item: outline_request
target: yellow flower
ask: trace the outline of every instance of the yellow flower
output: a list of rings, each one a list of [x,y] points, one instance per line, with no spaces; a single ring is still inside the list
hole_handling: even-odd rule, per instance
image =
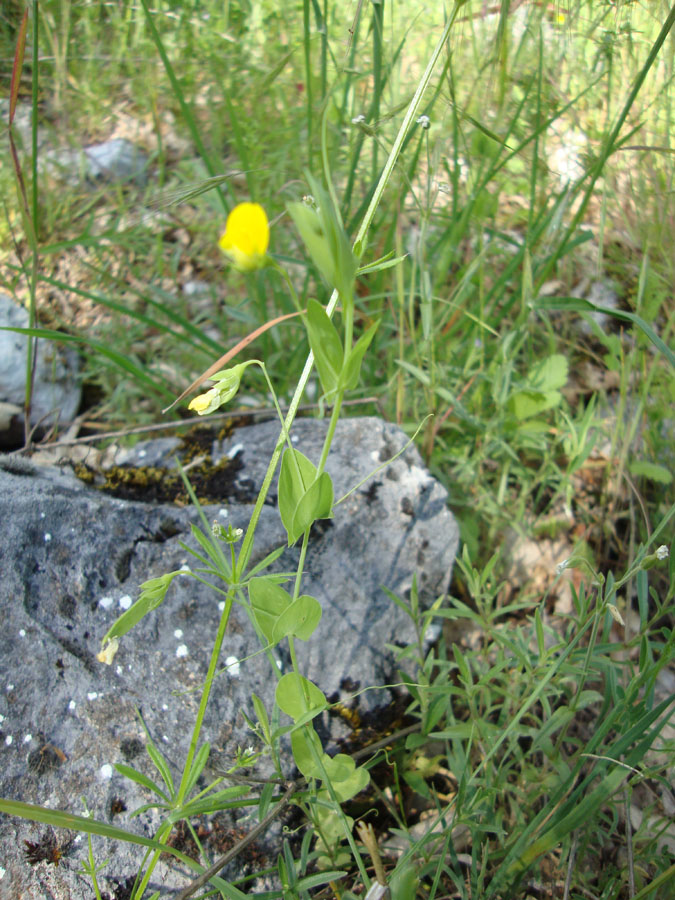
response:
[[[225,231],[219,241],[219,245],[230,259],[237,270],[244,272],[252,271],[265,265],[267,251],[269,243],[269,226],[266,214],[262,206],[256,203],[245,202],[234,207],[228,216]]]
[[[258,360],[250,360],[231,368],[214,373],[210,378],[217,383],[208,391],[195,397],[190,403],[188,409],[196,411],[200,415],[205,415],[213,412],[233,398],[238,390],[243,372],[249,365],[260,364]]]
[[[190,402],[188,409],[196,411],[199,415],[203,415],[213,411],[220,405],[219,400],[219,394],[216,389],[212,389],[207,392],[196,397]]]

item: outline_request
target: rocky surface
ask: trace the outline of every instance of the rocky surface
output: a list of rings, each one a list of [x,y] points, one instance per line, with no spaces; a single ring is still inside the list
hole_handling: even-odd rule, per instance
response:
[[[195,509],[123,500],[82,484],[70,470],[38,466],[20,457],[4,457],[0,470],[0,512],[4,531],[0,554],[3,600],[0,606],[0,796],[84,814],[84,802],[94,817],[151,836],[161,820],[153,810],[131,819],[130,812],[150,799],[148,792],[119,775],[112,765],[123,762],[157,778],[145,750],[146,738],[138,713],[178,776],[187,749],[219,615],[220,596],[187,574],[175,578],[164,603],[125,637],[110,668],[96,661],[102,636],[122,610],[138,597],[140,582],[181,567],[200,565],[185,547],[197,548],[189,527],[199,519]],[[300,645],[301,666],[332,700],[341,699],[367,716],[389,705],[397,691],[383,688],[351,697],[357,689],[399,681],[389,644],[404,645],[415,638],[409,618],[384,594],[383,585],[404,597],[416,572],[423,597],[431,600],[446,590],[458,540],[457,526],[446,506],[446,492],[423,467],[416,451],[412,448],[335,507],[335,518],[316,527],[307,558],[303,590],[318,597],[324,618],[310,643]],[[90,900],[91,882],[77,874],[87,849],[86,838],[0,815],[0,898]],[[256,744],[241,714],[252,714],[250,691],[256,691],[271,712],[275,680],[265,655],[250,656],[259,646],[243,608],[234,606],[221,660],[224,668],[213,690],[202,737],[212,742],[211,762],[231,766],[237,748]],[[239,429],[224,441],[214,441],[212,459],[230,458],[229,479],[219,504],[203,507],[208,521],[245,527],[279,428],[272,422]],[[405,445],[406,437],[397,427],[369,418],[341,422],[328,466],[339,498]],[[140,864],[139,848],[94,837],[96,860],[110,859],[99,880],[111,899],[124,896],[121,886]],[[257,560],[285,542],[273,488],[259,525],[254,554]],[[294,446],[316,460],[327,423],[302,419],[293,429]],[[178,440],[139,444],[126,461],[170,465]],[[167,898],[186,880],[183,866],[158,866],[151,887]],[[64,850],[60,865],[28,864],[26,840],[37,844],[51,841]],[[327,746],[349,731],[343,716],[326,714],[318,725]],[[297,550],[286,550],[275,566],[282,571],[292,570]],[[283,671],[290,662],[280,647],[276,656]],[[237,875],[247,863],[237,860]]]
[[[73,186],[89,182],[103,181],[110,182],[135,182],[142,185],[147,181],[148,158],[143,150],[126,138],[115,138],[98,144],[94,144],[81,149],[58,149],[46,151],[41,160],[41,166],[52,176]]]
[[[58,345],[52,341],[38,340],[31,413],[31,425],[39,423],[44,429],[58,421],[61,425],[71,422],[78,410],[81,398],[81,388],[78,381],[79,369],[79,358],[73,347]],[[22,433],[23,412],[26,380],[27,337],[16,332],[0,330],[0,447],[16,446],[16,437]],[[29,320],[27,311],[13,301],[11,297],[0,293],[0,327],[28,328]]]

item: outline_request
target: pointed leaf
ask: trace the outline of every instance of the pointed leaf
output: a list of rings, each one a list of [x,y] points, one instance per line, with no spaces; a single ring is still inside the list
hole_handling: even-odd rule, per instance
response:
[[[278,492],[278,505],[281,518],[286,531],[290,534],[294,514],[300,500],[316,478],[316,468],[306,456],[298,451],[287,449],[283,455],[280,470]],[[289,547],[292,542],[289,537]]]
[[[139,599],[115,621],[102,640],[102,646],[116,638],[120,638],[139,622],[147,614],[160,606],[165,598],[166,592],[173,579],[180,574],[184,574],[184,570],[177,570],[141,583],[141,593]]]
[[[323,472],[305,493],[299,502],[294,513],[291,528],[289,532],[289,546],[293,543],[312,525],[315,520],[323,518],[331,518],[334,495],[332,481],[328,473]]]
[[[314,299],[309,299],[305,321],[311,347],[324,394],[329,398],[337,389],[343,364],[343,347],[337,329],[325,311],[324,307]]]
[[[169,798],[159,786],[150,778],[132,767],[122,763],[117,763],[113,766],[121,775],[141,785],[153,793],[154,793],[168,802]]]
[[[380,323],[379,320],[364,332],[353,347],[350,353],[346,364],[342,373],[341,382],[346,390],[352,390],[357,386],[361,367],[364,356],[374,337]]]

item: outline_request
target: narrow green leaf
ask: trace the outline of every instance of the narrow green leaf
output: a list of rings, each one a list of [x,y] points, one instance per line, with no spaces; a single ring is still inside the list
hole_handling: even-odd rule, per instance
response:
[[[290,540],[294,515],[299,502],[316,478],[317,469],[305,455],[296,450],[286,449],[282,458],[279,478],[278,495],[278,507],[282,522],[289,536],[289,546],[295,542]]]
[[[267,555],[264,559],[259,562],[247,573],[249,578],[254,576],[263,571],[279,558],[286,548],[286,547],[282,545]]]
[[[314,299],[309,299],[305,320],[310,346],[314,355],[316,365],[324,394],[329,400],[338,388],[343,362],[344,352],[340,337],[335,326],[327,314],[323,306]]]
[[[541,661],[545,658],[546,653],[544,634],[543,626],[539,607],[537,607],[535,611],[535,626],[537,641],[539,656]]]
[[[323,871],[317,874],[307,876],[299,880],[295,886],[298,893],[308,891],[313,888],[332,882],[344,877],[348,874],[346,871],[338,870],[333,870],[329,871]]]
[[[257,815],[260,823],[268,813],[274,793],[275,787],[274,782],[269,782],[263,786],[258,804],[258,810]]]
[[[208,814],[228,808],[236,808],[241,806],[240,798],[250,793],[250,787],[246,785],[235,785],[190,802],[170,814],[167,820],[173,822],[199,815]],[[247,801],[246,805],[251,805]]]
[[[194,758],[192,766],[188,780],[186,784],[185,796],[189,796],[193,789],[207,762],[210,752],[210,744],[206,741],[200,748]]]
[[[169,802],[169,796],[150,778],[132,767],[122,763],[115,763],[114,767],[120,774],[144,787],[150,791],[156,794],[164,800]]]
[[[341,383],[346,390],[353,390],[357,386],[361,367],[364,356],[374,337],[381,321],[378,320],[362,334],[352,349],[349,355],[340,379]]]
[[[533,305],[534,309],[585,312],[599,312],[625,321],[629,321],[638,327],[667,359],[671,366],[675,366],[675,353],[656,333],[652,327],[646,321],[636,314],[629,311],[602,306],[581,298],[567,297],[551,297],[549,298],[538,298]]]
[[[269,718],[262,700],[254,693],[252,693],[251,697],[257,719],[263,731],[266,740],[268,744],[271,742],[270,738],[271,734]]]
[[[132,376],[136,381],[164,397],[173,398],[173,392],[158,378],[150,374],[146,369],[142,369],[128,358],[113,349],[108,345],[92,339],[53,330],[40,328],[22,328],[1,326],[0,330],[12,332],[59,342],[69,342],[85,344],[102,356],[108,359],[125,372]]]
[[[184,573],[183,570],[177,570],[141,583],[141,593],[137,601],[117,619],[102,639],[102,646],[116,638],[120,638],[132,628],[146,615],[160,606],[164,600],[169,586],[176,576]]]
[[[160,752],[156,747],[152,741],[148,740],[146,744],[146,750],[152,761],[162,777],[172,797],[176,794],[172,776],[168,764]]]

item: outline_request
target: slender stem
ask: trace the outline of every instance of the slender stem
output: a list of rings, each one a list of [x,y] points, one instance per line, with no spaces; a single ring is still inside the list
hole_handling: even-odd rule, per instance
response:
[[[432,55],[404,118],[356,237],[354,247],[360,252],[378,205],[400,154],[405,137],[418,110],[424,93],[446,40],[460,8],[457,4]],[[288,410],[281,433],[271,459],[242,544],[238,559],[238,577],[241,577],[252,552],[254,533],[284,445],[297,412],[300,401],[313,367],[314,357],[310,351]],[[339,299],[338,291],[334,290],[326,308],[328,316],[332,316]]]
[[[216,674],[217,665],[225,635],[234,598],[235,589],[231,587],[226,597],[225,604],[220,620],[201,697],[190,745],[186,759],[175,805],[180,806],[184,803],[187,785],[191,770],[203,721],[205,715],[212,684]]]
[[[275,260],[271,257],[268,257],[269,262],[268,263],[269,267],[275,270],[279,274],[280,274],[286,283],[293,302],[298,312],[303,312],[297,293],[287,271]]]
[[[411,124],[419,109],[421,101],[441,52],[460,9],[460,4],[456,3],[452,13],[424,72],[409,106],[380,177],[355,239],[355,247],[359,256],[376,210],[380,202],[383,193],[398,159],[404,141]],[[326,312],[330,315],[337,301],[337,297],[335,293]]]
[[[317,470],[317,476],[323,472],[334,436],[337,425],[340,415],[344,392],[343,390],[338,392],[332,411],[327,432],[325,437],[321,455]]]
[[[304,568],[304,564],[308,545],[309,535],[309,528],[304,533],[301,548],[300,556],[296,573],[293,596],[294,601],[298,598],[300,590],[301,581]]]
[[[290,405],[258,495],[255,506],[244,537],[238,558],[237,569],[237,576],[240,580],[251,555],[255,531],[268,492],[271,485],[278,461],[296,415],[300,400],[313,366],[314,357],[312,352],[310,351]]]

